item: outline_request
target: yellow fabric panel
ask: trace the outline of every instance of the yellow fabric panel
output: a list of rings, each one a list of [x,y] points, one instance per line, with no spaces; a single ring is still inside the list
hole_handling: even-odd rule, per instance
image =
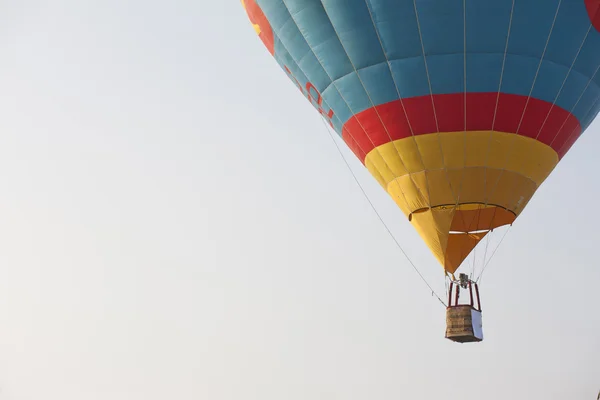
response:
[[[443,266],[446,271],[452,274],[455,273],[458,268],[464,260],[481,240],[486,236],[487,232],[483,232],[479,233],[468,233],[450,234],[447,240],[447,244]]]
[[[444,165],[441,151],[439,135],[442,135],[436,133],[432,134],[428,134],[415,136],[413,140],[416,140],[419,150],[421,154],[424,166],[428,169],[442,169]],[[398,141],[405,140],[406,139],[401,139]]]
[[[367,169],[371,174],[378,182],[381,186],[386,187],[389,181],[384,177],[380,171],[379,167],[383,167],[383,163],[376,163],[373,161],[374,157],[369,158],[368,156],[365,160],[365,165]]]
[[[446,169],[461,169],[467,167],[488,167],[494,169],[504,169],[515,172],[529,178],[539,186],[547,177],[558,162],[558,156],[552,148],[534,139],[514,134],[492,131],[465,131],[428,134],[405,138],[379,146],[368,153],[364,163],[370,171],[379,170],[386,183],[406,173],[427,170]]]
[[[428,208],[430,203],[429,198],[428,183],[424,172],[414,174],[401,176],[393,180],[387,185],[386,189],[389,194],[406,216],[415,211],[424,208]],[[431,186],[431,181],[429,183]]]
[[[389,147],[397,149],[393,155],[397,155],[398,151],[402,157],[402,161],[404,164],[405,169],[412,173],[421,171],[424,169],[424,165],[421,159],[421,156],[419,152],[420,148],[417,147],[417,141],[411,138],[407,138],[413,140],[399,140],[392,143],[395,145]],[[388,159],[386,154],[386,160]]]
[[[416,230],[437,259],[447,272],[454,273],[477,244],[488,232],[466,233],[450,234],[451,226],[456,222],[458,210],[454,207],[441,207],[434,209],[412,214],[411,221]]]
[[[470,132],[451,132],[435,133],[406,138],[382,145],[369,152],[365,160],[366,167],[378,181],[392,196],[407,215],[417,209],[431,206],[468,203],[485,203],[499,205],[517,213],[523,208],[538,187],[547,177],[559,161],[555,151],[548,146],[536,140],[518,135],[492,131],[472,131]]]
[[[370,171],[372,168],[376,168],[384,179],[385,182],[389,182],[393,177],[407,175],[407,171],[402,160],[399,156],[393,141],[384,145],[375,148],[365,157],[365,164]]]
[[[412,175],[412,181],[408,175],[402,176],[391,182],[387,188],[389,193],[403,212],[407,215],[425,242],[442,265],[452,265],[448,272],[453,273],[464,259],[471,251],[470,245],[476,246],[473,237],[453,240],[463,240],[457,246],[463,247],[469,251],[450,250],[454,247],[446,247],[449,231],[468,232],[493,229],[513,222],[534,194],[537,186],[533,181],[514,172],[478,167],[464,169],[460,171],[445,171],[441,170],[422,172]],[[464,201],[482,207],[487,204],[486,211],[478,210],[461,210]],[[453,183],[457,191],[460,190],[460,202],[457,206],[449,181]],[[432,207],[428,207],[428,198],[419,194],[426,193],[428,183]],[[451,211],[452,217],[449,226],[445,216]],[[444,208],[444,213],[440,215],[440,208]],[[420,190],[415,190],[415,184]]]
[[[387,191],[414,226],[435,256],[448,272],[453,273],[487,232],[481,232],[512,223],[528,203],[539,186],[549,175],[558,162],[558,154],[548,146],[531,138],[495,131],[462,131],[426,134],[402,139],[379,146],[367,154],[365,164],[370,172]]]
[[[534,194],[538,187],[535,182],[514,172],[480,167],[473,167],[460,170],[436,170],[401,176],[390,182],[386,188],[388,192],[397,204],[407,216],[412,212],[420,209],[445,205],[452,205],[470,203],[480,204],[497,205],[512,211],[518,215]]]
[[[501,138],[500,140],[504,142],[508,138],[507,134],[492,131],[492,132],[469,132],[467,134],[468,139],[466,145],[467,152],[466,157],[466,165],[471,166],[478,166],[491,165],[489,161],[491,152],[487,149],[495,150],[497,146],[496,142],[497,138]],[[456,137],[457,136],[450,133],[448,136]]]
[[[532,181],[525,178],[521,175],[508,171],[500,171],[487,169],[488,179],[488,192],[487,196],[489,199],[488,203],[498,205],[510,210],[519,215],[525,206],[529,201],[537,189],[538,186]]]
[[[449,169],[462,169],[466,164],[465,148],[470,139],[467,136],[467,132],[453,132],[449,133],[439,133],[439,141],[442,148],[444,163],[445,167]],[[484,152],[485,146],[480,146],[481,151],[477,152]],[[482,137],[486,135],[478,135]]]
[[[412,214],[411,219],[412,224],[431,251],[441,264],[444,265],[445,256],[450,228],[454,215],[454,208],[445,209],[441,208],[424,212],[420,212]]]
[[[472,167],[466,168],[447,170],[447,175],[456,198],[455,203],[468,203],[485,202],[486,190],[485,168],[479,167]]]

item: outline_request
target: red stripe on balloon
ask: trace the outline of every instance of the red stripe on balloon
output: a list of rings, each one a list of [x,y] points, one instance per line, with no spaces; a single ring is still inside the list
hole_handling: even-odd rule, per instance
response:
[[[600,31],[600,0],[585,0],[586,7],[590,20],[592,24],[596,29],[596,30]]]
[[[554,149],[562,157],[570,147],[572,137],[578,137],[581,132],[581,127],[577,118],[564,109],[545,101],[519,95],[490,93],[466,93],[459,93],[416,97],[393,101],[366,110],[355,115],[344,124],[342,135],[345,141],[359,159],[364,162],[366,155],[375,148],[391,141],[417,135],[441,132],[492,130],[522,135],[536,139]],[[467,111],[465,116],[465,103]]]

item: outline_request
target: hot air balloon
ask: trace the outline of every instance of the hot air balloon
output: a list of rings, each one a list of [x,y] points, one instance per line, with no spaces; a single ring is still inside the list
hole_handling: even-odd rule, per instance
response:
[[[464,275],[457,280],[454,275],[478,243],[494,229],[514,223],[538,189],[600,111],[600,0],[241,0],[255,31],[292,82],[320,113],[396,203],[436,257],[456,290],[470,289],[471,305],[452,304],[452,287],[447,312],[448,320],[468,320],[465,326],[447,328],[446,337],[459,342],[480,341],[480,305],[474,306],[476,284]]]

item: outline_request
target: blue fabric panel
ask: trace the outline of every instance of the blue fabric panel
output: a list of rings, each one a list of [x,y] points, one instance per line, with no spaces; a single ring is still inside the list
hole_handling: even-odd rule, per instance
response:
[[[567,67],[546,61],[541,64],[536,81],[532,94],[532,97],[544,100],[548,102],[553,103],[557,100],[557,96],[568,73],[568,69]]]
[[[398,99],[398,91],[402,98],[451,93],[462,93],[465,89],[465,67],[466,71],[466,91],[471,92],[498,92],[529,96],[546,101],[573,112],[583,125],[589,124],[598,111],[600,91],[600,32],[592,28],[583,0],[516,0],[496,0],[256,0],[270,23],[275,36],[275,57],[282,68],[288,68],[306,96],[306,83],[311,82],[323,96],[322,108],[325,112],[331,107],[334,111],[333,123],[339,129],[353,115],[371,107]]]
[[[598,76],[597,71],[600,64],[600,41],[600,34],[592,28],[590,33],[589,33],[573,67],[573,69],[588,77]],[[600,80],[596,82],[600,85]]]
[[[468,53],[480,53],[484,54],[495,53],[503,55],[505,51],[508,31],[512,8],[512,1],[486,0],[466,0],[466,20],[467,24],[466,35],[466,44]]]
[[[274,33],[279,40],[279,44],[278,48],[283,48],[299,66],[304,66],[303,71],[304,75],[317,86],[322,83],[329,84],[330,80],[320,63],[310,60],[314,55],[284,3],[280,0],[276,1],[271,0],[260,3],[263,11],[269,20]],[[279,55],[276,50],[276,57]],[[304,86],[306,82],[301,82]]]
[[[594,113],[595,107],[600,98],[600,89],[594,85],[590,85],[585,91],[581,97],[578,103],[574,108],[573,113],[577,115],[581,115],[580,120],[582,124],[586,123],[586,118],[589,118],[590,113]],[[592,121],[588,121],[587,124],[588,124]]]
[[[508,53],[516,55],[527,56],[539,59],[542,55],[549,35],[552,29],[554,19],[560,0],[542,0],[545,4],[540,7],[540,1],[520,1],[516,0],[512,20],[512,24],[508,48]]]
[[[452,54],[434,55],[427,56],[427,62],[432,91],[435,94],[439,94],[464,93],[464,52]]]
[[[417,6],[417,15],[420,26],[425,55],[457,53],[464,54],[464,33],[463,0],[421,0],[416,2]]]
[[[556,103],[559,106],[571,112],[573,112],[577,102],[584,93],[590,81],[590,79],[575,71],[571,71],[560,94]],[[575,114],[576,117],[581,120],[584,116]]]
[[[390,61],[420,56],[422,55],[421,41],[418,28],[413,0],[367,0],[369,7],[377,28],[387,56]]]
[[[584,7],[580,7],[580,3],[584,1],[568,1],[562,0],[561,7],[559,13],[556,19],[544,58],[546,60],[552,61],[570,68],[574,61],[580,48],[586,38],[590,25],[578,23],[583,17],[587,18],[587,13]]]
[[[371,102],[364,87],[356,73],[351,73],[337,80],[335,85],[343,98],[344,98],[352,112],[355,114],[375,106]]]
[[[306,82],[310,81],[305,75],[302,68],[300,68],[282,44],[278,37],[275,37],[276,60],[281,67],[288,75],[292,80],[298,89],[307,97]],[[322,108],[326,115],[330,110],[334,110],[334,115],[331,121],[336,131],[340,133],[344,122],[352,116],[345,103],[340,102],[339,96],[321,93],[323,98]],[[322,84],[323,88],[329,86],[329,84]],[[319,108],[312,102],[310,103],[317,109]],[[315,86],[320,92],[321,90],[316,84]]]
[[[497,92],[499,88],[503,62],[504,57],[504,53],[467,53],[467,92]]]
[[[344,100],[335,86],[331,85],[322,93],[323,98],[327,105],[331,107],[334,111],[335,115],[342,123],[342,124],[349,120],[353,115],[345,100]],[[341,125],[339,131],[337,132],[341,133]]]
[[[359,76],[364,86],[371,97],[371,100],[376,104],[382,104],[399,99],[398,92],[390,70],[390,67],[387,62],[383,62],[370,67],[365,68],[359,71]]]
[[[507,54],[506,57],[502,82],[501,91],[504,93],[523,95],[529,95],[530,92],[533,86],[536,73],[539,63],[539,59],[520,55],[511,54]]]
[[[421,55],[417,57],[414,57],[396,60],[390,62],[394,78],[398,86],[400,94],[403,98],[407,98],[428,95],[430,94],[427,72],[426,71],[424,59]]]
[[[320,0],[306,0],[298,1],[286,1],[286,2],[297,26],[303,35],[303,39],[316,55],[332,80],[338,79],[354,71],[354,69],[341,43],[328,15],[325,11]]]
[[[386,61],[385,56],[368,8],[365,0],[322,0],[326,11],[344,48],[355,68],[357,70]]]
[[[594,120],[598,115],[600,112],[600,97],[594,102],[590,108],[590,110],[583,119],[582,123],[582,127],[584,131]]]

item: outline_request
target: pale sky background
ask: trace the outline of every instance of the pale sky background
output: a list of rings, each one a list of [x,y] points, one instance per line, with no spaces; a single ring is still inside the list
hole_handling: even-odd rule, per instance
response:
[[[0,400],[164,400],[291,400],[442,399],[447,400],[594,399],[600,387],[600,273],[598,225],[600,120],[593,124],[538,192],[496,254],[482,281],[485,342],[461,346],[444,339],[445,311],[420,280],[377,219],[340,158],[318,116],[268,54],[250,26],[238,0],[102,0],[0,0]],[[441,269],[410,224],[355,158],[350,163],[381,214],[414,262],[441,294],[444,289]]]

